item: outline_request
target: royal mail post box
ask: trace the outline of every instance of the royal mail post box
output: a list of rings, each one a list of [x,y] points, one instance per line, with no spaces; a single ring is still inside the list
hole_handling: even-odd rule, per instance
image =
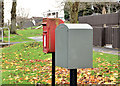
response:
[[[61,24],[56,28],[55,33],[55,63],[56,61],[55,65],[61,67],[67,68],[69,69],[86,68],[91,68],[93,67],[92,62],[93,64],[93,59],[92,55],[93,51],[92,49],[93,45],[93,29],[90,25],[86,24]]]
[[[55,30],[58,25],[64,23],[61,19],[57,18],[44,18],[43,21],[42,26],[43,24],[43,52],[46,53],[50,53],[55,52]]]

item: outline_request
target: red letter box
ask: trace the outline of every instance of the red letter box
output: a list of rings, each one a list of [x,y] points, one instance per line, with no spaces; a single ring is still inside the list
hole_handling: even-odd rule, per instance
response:
[[[43,28],[43,52],[46,53],[50,53],[55,52],[55,30],[58,25],[64,23],[61,19],[57,18],[43,18],[43,24],[42,22]]]

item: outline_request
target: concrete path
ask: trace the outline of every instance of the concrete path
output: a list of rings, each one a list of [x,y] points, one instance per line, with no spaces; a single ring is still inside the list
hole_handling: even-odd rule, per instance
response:
[[[29,39],[33,39],[38,42],[39,41],[43,42],[41,41],[43,41],[43,37],[41,36],[39,37],[28,37]],[[33,42],[35,41],[25,41],[23,42],[11,42],[10,44],[14,44],[20,43]],[[8,44],[10,43],[0,43],[0,46],[5,45],[10,45]]]
[[[119,50],[110,48],[98,47],[94,46],[93,49],[94,51],[99,52],[111,54],[118,55],[118,51]],[[30,39],[34,39],[36,41],[43,41],[43,37],[41,36],[39,37],[29,37]],[[119,55],[120,55],[120,54],[119,53]]]
[[[16,42],[4,43],[0,43],[0,47],[5,46],[12,45],[13,44],[24,43],[31,42],[35,42],[33,41],[26,41],[22,42]]]
[[[12,42],[9,44],[13,44],[22,43],[31,42],[35,42],[33,41],[26,41],[22,42]]]
[[[38,42],[41,41],[42,42],[43,41],[43,37],[41,36],[37,37],[29,37],[27,38],[32,39]],[[12,44],[22,43],[31,42],[35,42],[33,41],[26,41],[22,42],[13,42],[9,44]]]
[[[98,52],[107,53],[108,54],[120,55],[120,53],[118,54],[118,50],[116,49],[108,48],[102,47],[98,47],[94,46],[93,49],[94,51]],[[32,39],[38,42],[41,41],[42,42],[43,41],[43,37],[41,36],[37,37],[29,37],[27,38]],[[22,43],[31,42],[35,42],[33,41],[26,41],[22,42],[13,42],[9,44],[12,44]]]
[[[95,51],[105,53],[110,54],[119,55],[120,55],[120,53],[118,54],[118,50],[116,49],[109,48],[99,47],[94,46],[93,49]]]
[[[27,38],[32,39],[36,41],[41,41],[42,42],[43,41],[43,37],[41,36],[37,37],[29,37]]]

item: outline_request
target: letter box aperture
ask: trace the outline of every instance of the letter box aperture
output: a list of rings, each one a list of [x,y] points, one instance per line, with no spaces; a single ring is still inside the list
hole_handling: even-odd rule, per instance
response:
[[[44,18],[43,21],[42,26],[43,24],[43,52],[46,53],[50,53],[55,52],[55,30],[58,25],[64,23],[61,19],[57,18]]]
[[[93,29],[90,25],[86,24],[61,24],[56,28],[55,35],[55,61],[56,66],[62,67],[70,69],[87,68],[92,68],[93,66],[93,56],[92,58],[93,51],[92,46],[93,48]]]

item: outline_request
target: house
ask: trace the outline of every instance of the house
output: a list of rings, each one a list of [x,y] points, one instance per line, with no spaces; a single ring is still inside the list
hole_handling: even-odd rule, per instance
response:
[[[59,18],[63,20],[64,21],[65,21],[64,16],[64,11],[56,10],[50,10],[48,11],[43,13],[44,18]]]
[[[32,22],[31,18],[28,18],[18,17],[16,18],[17,26],[21,29],[26,28],[34,26],[33,22]]]
[[[34,23],[34,26],[40,26],[42,24],[43,18],[44,17],[33,17],[31,18],[33,23]]]

